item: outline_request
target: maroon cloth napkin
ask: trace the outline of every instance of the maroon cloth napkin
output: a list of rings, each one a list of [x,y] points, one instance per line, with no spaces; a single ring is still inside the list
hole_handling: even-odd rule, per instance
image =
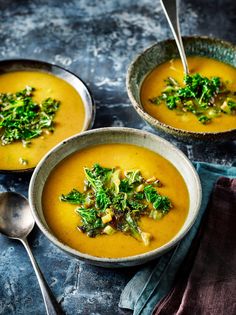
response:
[[[154,312],[155,315],[236,315],[236,179],[232,179],[221,177],[217,182],[214,189],[201,226],[186,259],[181,267],[172,290],[157,306]]]

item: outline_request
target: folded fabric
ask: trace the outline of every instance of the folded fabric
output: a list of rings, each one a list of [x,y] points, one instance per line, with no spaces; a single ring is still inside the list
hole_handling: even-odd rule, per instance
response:
[[[220,176],[226,176],[230,178],[236,177],[236,167],[232,166],[226,166],[197,162],[194,165],[199,175],[203,190],[202,204],[197,218],[193,226],[185,238],[180,241],[176,247],[153,262],[141,267],[139,271],[135,275],[128,283],[121,294],[119,307],[134,310],[134,315],[150,315],[159,301],[168,294],[172,286],[178,270],[186,256],[193,240],[196,235],[208,202],[214,184]]]
[[[174,287],[171,291],[158,305],[154,314],[157,315],[182,315],[195,314],[214,315],[223,314],[232,315],[236,314],[236,249],[235,245],[236,237],[236,179],[232,179],[221,177],[216,184],[215,188],[200,228],[194,240],[186,259],[178,272]]]

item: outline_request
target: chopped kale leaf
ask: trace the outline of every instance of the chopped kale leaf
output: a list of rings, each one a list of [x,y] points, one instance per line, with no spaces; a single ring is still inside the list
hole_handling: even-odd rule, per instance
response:
[[[213,118],[218,117],[222,114],[232,115],[236,114],[236,103],[235,92],[231,91],[227,88],[227,82],[221,81],[219,77],[208,78],[200,75],[198,72],[192,75],[184,75],[184,85],[182,86],[173,78],[170,77],[165,80],[166,85],[161,94],[150,99],[149,100],[151,104],[158,105],[162,102],[165,103],[168,109],[177,111],[183,114],[187,112],[190,112],[195,115],[200,123],[207,124],[211,122]]]
[[[26,141],[29,145],[31,139],[38,137],[46,130],[53,133],[54,127],[54,118],[59,107],[60,102],[51,98],[48,98],[40,103],[36,103],[33,99],[33,93],[35,89],[27,85],[24,90],[16,92],[15,94],[11,93],[0,93],[0,137],[2,145],[6,145],[16,141],[22,141],[23,145]]]
[[[146,180],[142,176],[140,170],[135,170],[125,171],[123,177],[120,169],[113,169],[103,167],[96,163],[92,168],[84,168],[86,180],[86,185],[83,194],[74,188],[70,193],[60,195],[60,200],[66,202],[79,205],[76,211],[79,215],[82,223],[77,229],[91,237],[103,234],[111,235],[117,231],[130,235],[148,245],[150,241],[151,237],[150,233],[143,232],[139,226],[140,217],[147,216],[157,220],[166,215],[172,206],[170,200],[167,196],[163,196],[158,193],[155,187],[160,185],[159,181],[154,176]]]

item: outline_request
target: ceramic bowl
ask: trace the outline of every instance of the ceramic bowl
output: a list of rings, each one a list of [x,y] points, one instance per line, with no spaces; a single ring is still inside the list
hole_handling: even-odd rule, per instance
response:
[[[28,71],[45,72],[53,75],[62,79],[71,85],[77,92],[80,96],[84,105],[85,111],[85,117],[84,124],[82,130],[83,131],[90,129],[92,127],[95,117],[95,106],[93,98],[88,88],[82,80],[78,76],[71,72],[59,66],[45,62],[36,60],[20,59],[12,59],[8,60],[4,60],[0,61],[0,75],[3,74],[15,71]],[[15,170],[0,170],[1,173],[15,172],[32,171],[32,169],[26,168],[25,169]]]
[[[30,182],[29,191],[29,200],[33,215],[39,228],[50,241],[67,253],[77,258],[92,264],[105,267],[119,267],[132,266],[142,264],[156,258],[170,249],[180,241],[192,226],[197,216],[201,202],[201,185],[197,174],[193,166],[186,156],[177,148],[165,140],[153,134],[139,130],[128,128],[117,128],[103,128],[87,131],[66,140],[55,147],[40,161],[33,174]],[[187,187],[190,199],[189,211],[185,222],[177,235],[166,244],[150,252],[133,256],[121,258],[104,258],[92,256],[78,251],[62,243],[53,233],[48,226],[44,216],[42,202],[42,195],[46,180],[54,169],[62,160],[75,152],[94,145],[101,144],[110,144],[113,143],[123,143],[132,144],[146,148],[157,153],[172,163],[175,167],[182,175]]]
[[[174,136],[176,138],[183,141],[190,142],[198,140],[202,141],[219,141],[232,140],[236,139],[236,128],[228,131],[220,132],[211,132],[207,133],[203,132],[192,132],[176,128],[161,122],[149,115],[143,108],[140,99],[140,89],[143,81],[148,74],[157,66],[167,61],[175,58],[179,58],[179,55],[176,44],[174,40],[166,40],[155,44],[140,54],[130,65],[127,74],[126,83],[128,95],[133,106],[142,119],[143,119],[156,130],[162,133]],[[218,39],[214,39],[206,37],[184,37],[183,42],[185,50],[187,56],[200,56],[212,58],[230,65],[236,68],[236,47],[230,43]]]

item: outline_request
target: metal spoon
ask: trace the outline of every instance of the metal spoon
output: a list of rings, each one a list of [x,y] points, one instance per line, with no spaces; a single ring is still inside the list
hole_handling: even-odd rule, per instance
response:
[[[10,238],[20,240],[23,244],[28,254],[32,264],[38,280],[43,297],[47,313],[47,315],[61,315],[63,314],[59,307],[59,306],[43,276],[34,258],[28,243],[27,237],[33,228],[34,224],[34,220],[31,213],[28,201],[25,197],[17,193],[11,192],[4,192],[0,194],[0,233],[1,233]]]
[[[170,27],[174,36],[180,56],[183,66],[185,74],[189,74],[189,69],[186,56],[184,49],[180,31],[178,13],[178,9],[177,0],[160,0],[163,9],[167,19]]]

